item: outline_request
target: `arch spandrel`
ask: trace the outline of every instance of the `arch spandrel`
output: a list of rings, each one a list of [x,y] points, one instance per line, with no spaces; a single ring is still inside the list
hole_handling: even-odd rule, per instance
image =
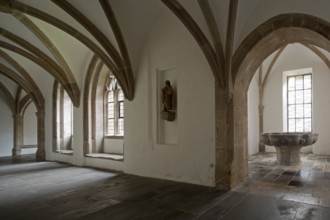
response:
[[[299,43],[316,46],[324,49],[330,52],[330,40],[321,35],[314,31],[302,28],[292,27],[284,27],[272,32],[272,33],[265,37],[260,40],[250,51],[246,53],[244,58],[241,63],[237,64],[237,71],[233,72],[234,80],[234,87],[238,87],[242,90],[247,91],[248,87],[253,76],[257,69],[264,60],[271,54],[281,48],[289,44],[294,43]]]
[[[236,51],[233,57],[233,61],[232,76],[234,84],[239,73],[242,69],[243,64],[246,60],[253,59],[254,55],[257,60],[261,59],[263,60],[270,54],[280,48],[290,43],[299,43],[317,46],[326,50],[330,51],[330,23],[317,17],[305,14],[293,13],[289,13],[276,16],[263,23],[248,35]],[[255,52],[261,49],[259,53]],[[254,54],[251,56],[252,51]],[[248,58],[248,56],[252,57]]]

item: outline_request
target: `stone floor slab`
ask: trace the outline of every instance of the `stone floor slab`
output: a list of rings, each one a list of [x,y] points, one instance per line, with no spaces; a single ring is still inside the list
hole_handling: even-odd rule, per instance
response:
[[[276,165],[276,154],[258,154],[250,157],[249,162],[250,177],[243,183],[231,191],[222,191],[207,187],[170,181],[141,177],[97,169],[77,167],[62,163],[50,162],[34,162],[34,156],[17,157],[13,158],[9,157],[0,158],[0,219],[69,219],[109,219],[113,220],[158,219],[245,219],[249,220],[266,219],[330,219],[330,183],[329,176],[330,158],[322,156],[310,155],[302,155],[302,165],[290,167]]]

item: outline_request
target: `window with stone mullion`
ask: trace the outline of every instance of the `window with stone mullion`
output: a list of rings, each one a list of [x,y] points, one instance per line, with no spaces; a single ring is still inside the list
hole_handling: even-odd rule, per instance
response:
[[[118,93],[118,109],[118,115],[117,134],[120,135],[124,135],[124,95],[122,90],[119,90]]]
[[[115,135],[115,118],[114,103],[115,105],[114,95],[113,91],[109,91],[108,93],[107,102],[107,135]]]
[[[109,136],[123,136],[124,134],[124,96],[123,92],[120,87],[111,81],[109,86],[108,87],[107,102],[107,106],[106,104],[107,110],[106,135]]]

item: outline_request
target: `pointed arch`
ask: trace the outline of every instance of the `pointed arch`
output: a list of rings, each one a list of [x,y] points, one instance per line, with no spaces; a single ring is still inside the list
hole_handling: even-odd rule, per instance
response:
[[[26,95],[20,100],[19,104],[19,108],[18,112],[20,115],[24,115],[25,112],[27,108],[30,104],[32,102],[32,98],[31,95]]]
[[[12,13],[15,11],[19,11],[41,20],[65,32],[79,41],[86,46],[96,54],[108,67],[114,74],[118,80],[123,89],[125,96],[128,100],[134,100],[134,87],[129,87],[129,86],[125,79],[125,76],[121,70],[126,68],[123,66],[118,67],[118,65],[113,61],[113,57],[110,58],[107,54],[87,37],[85,36],[77,30],[72,27],[64,22],[54,17],[35,8],[20,2],[15,1],[15,4],[3,3],[5,4],[0,5],[0,11],[7,13]],[[129,76],[129,80],[132,81],[131,84],[134,85],[134,78]]]
[[[70,68],[58,49],[57,48],[47,36],[37,25],[21,12],[15,11],[13,14],[13,16],[30,30],[34,35],[38,37],[38,38],[46,47],[50,52],[66,74],[69,83],[72,83],[72,85],[77,85],[76,80]],[[78,87],[79,86],[74,86],[76,96],[79,98],[80,96],[80,91]]]
[[[70,82],[68,79],[66,74],[61,67],[48,56],[36,47],[31,44],[22,38],[0,27],[0,34],[3,36],[19,45],[37,57],[50,67],[53,71],[52,72],[54,77],[60,81],[63,85],[65,85],[67,91],[71,98],[73,103],[78,107],[79,105],[79,97],[80,93],[79,88],[76,82]]]
[[[299,43],[317,46],[330,52],[330,23],[313,16],[302,14],[283,14],[270,19],[255,29],[242,43],[239,47],[234,56],[233,66],[234,98],[234,113],[233,130],[235,131],[233,143],[233,158],[231,162],[232,166],[231,172],[232,176],[232,185],[236,185],[248,175],[247,146],[247,93],[250,82],[257,69],[263,61],[272,53],[290,43]]]
[[[95,55],[94,55],[91,60],[89,64],[84,83],[83,102],[83,128],[84,150],[84,154],[87,154],[92,152],[92,147],[93,149],[94,142],[92,139],[92,121],[93,115],[92,117],[91,90],[94,72],[98,63],[99,63],[100,59]]]
[[[96,104],[99,103],[99,98],[96,98],[99,96],[97,91],[99,86],[98,83],[102,68],[104,64],[98,57],[94,55],[91,60],[88,69],[85,79],[84,96],[84,126],[85,124],[84,131],[84,144],[85,144],[84,148],[85,154],[89,154],[95,152],[101,152],[101,143],[100,138],[103,137],[103,128],[97,131],[96,126],[96,121],[101,122],[96,118],[100,117],[97,111],[103,112],[103,108],[97,107]],[[101,126],[103,125],[102,121],[101,123],[97,123]]]
[[[325,39],[330,40],[330,26],[328,22],[324,20],[314,16],[305,14],[295,13],[290,13],[288,14],[284,14],[278,15],[268,20],[259,26],[246,37],[240,45],[236,51],[233,57],[233,82],[235,83],[238,73],[238,69],[241,65],[244,59],[248,56],[251,51],[259,42],[263,40],[276,31],[278,31],[284,28],[300,28],[304,30],[308,30],[318,35],[317,39]],[[269,38],[270,42],[269,43],[271,48],[280,41],[282,46],[286,45],[293,42],[299,42],[305,44],[309,42],[313,42],[313,45],[329,50],[330,46],[323,40],[318,41],[311,39],[308,34],[303,40],[302,36],[294,34],[296,35],[288,37],[280,36]],[[268,53],[274,52],[274,49],[270,50],[270,48]]]
[[[43,100],[40,100],[38,96],[35,93],[35,92],[29,83],[21,77],[15,72],[9,68],[2,64],[0,64],[0,73],[4,75],[12,80],[25,90],[27,94],[31,94],[31,98],[32,97],[34,102],[36,105],[37,106],[43,106]]]
[[[27,92],[27,96],[31,97],[36,106],[37,110],[37,119],[38,123],[37,128],[37,136],[38,138],[36,158],[39,162],[45,160],[45,108],[43,96],[42,98],[37,95],[36,92],[31,84],[30,84],[18,74],[14,71],[2,64],[0,64],[0,73],[11,79]],[[14,143],[13,154],[15,155],[20,152],[20,149],[19,144],[21,143]],[[15,117],[14,120],[22,120],[18,117]]]
[[[36,95],[37,97],[38,95],[38,99],[42,101],[42,105],[44,105],[44,99],[42,94],[39,88],[33,79],[23,67],[10,56],[2,50],[0,48],[0,57],[1,57],[8,62],[11,66],[15,68],[22,77],[33,87],[33,91],[35,91]]]
[[[107,91],[107,84],[109,80],[110,71],[108,69],[104,69],[104,64],[95,54],[91,60],[89,64],[88,70],[84,82],[84,98],[83,96],[84,104],[83,109],[84,119],[83,123],[84,141],[84,155],[90,157],[97,157],[120,160],[124,157],[117,155],[111,155],[113,153],[109,147],[109,136],[106,128],[107,124],[106,119],[106,115],[108,111],[104,104]],[[116,150],[116,154],[122,154],[122,150],[119,149],[119,142],[123,143],[123,136],[119,137],[119,135],[115,138],[118,140],[115,147],[117,151]],[[121,96],[121,102],[124,103],[124,96]],[[120,89],[120,84],[116,86]],[[122,121],[122,126],[123,124],[123,118]],[[115,79],[115,76],[112,77]]]

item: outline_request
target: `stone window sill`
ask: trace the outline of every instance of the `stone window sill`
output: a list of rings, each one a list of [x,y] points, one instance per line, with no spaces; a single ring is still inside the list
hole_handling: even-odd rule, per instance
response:
[[[22,145],[21,148],[22,149],[37,148],[37,144],[33,145]]]
[[[73,150],[56,150],[56,153],[64,154],[69,155],[73,155]]]
[[[87,157],[94,158],[111,159],[109,160],[123,161],[124,159],[124,155],[120,154],[103,153],[90,153],[92,154],[88,154],[84,155]]]
[[[104,136],[105,139],[124,139],[124,136]]]

